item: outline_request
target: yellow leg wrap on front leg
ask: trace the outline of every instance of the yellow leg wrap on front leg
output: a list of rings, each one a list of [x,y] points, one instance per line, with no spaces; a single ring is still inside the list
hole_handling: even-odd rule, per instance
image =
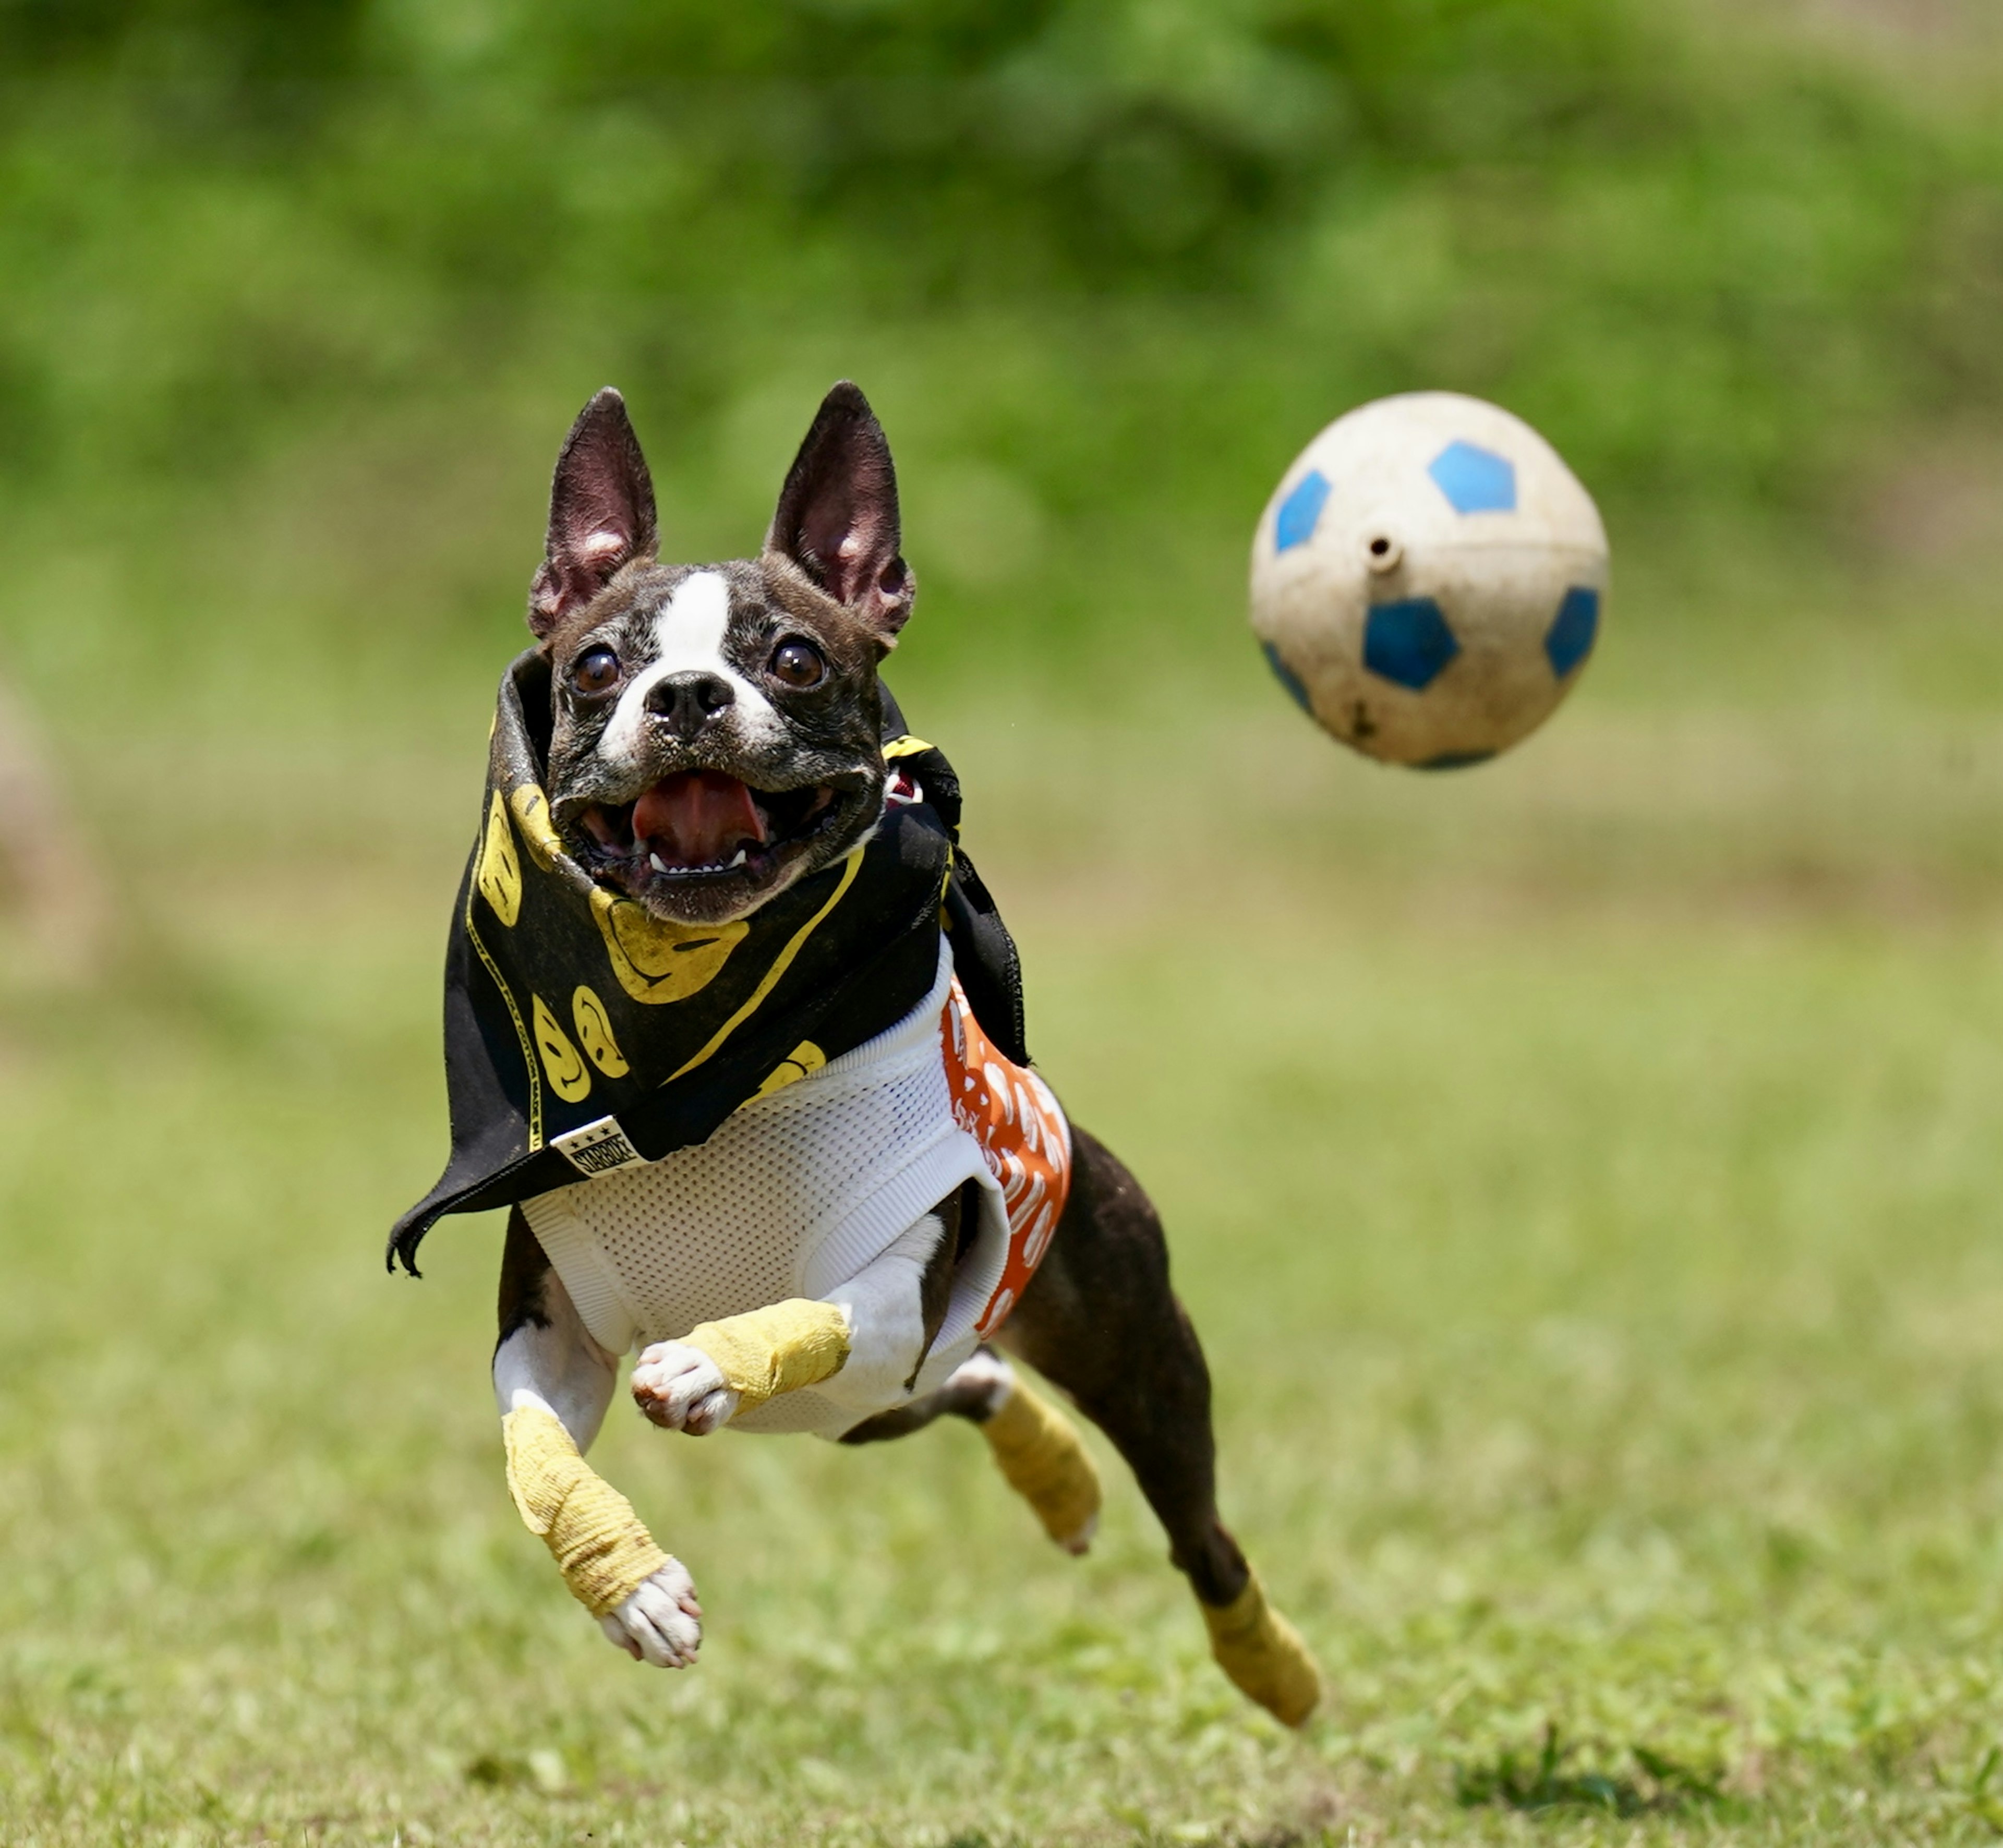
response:
[[[1000,1408],[980,1425],[1008,1483],[1029,1502],[1050,1536],[1071,1552],[1083,1552],[1099,1509],[1102,1493],[1097,1472],[1075,1427],[1056,1407],[1033,1394],[1019,1377]]]
[[[509,1489],[526,1526],[545,1541],[572,1593],[596,1617],[610,1614],[669,1560],[641,1525],[628,1500],[588,1467],[563,1424],[540,1406],[523,1406],[508,1413],[502,1421]]]
[[[730,1318],[699,1325],[683,1338],[683,1344],[699,1350],[717,1364],[730,1387],[739,1395],[739,1412],[760,1406],[779,1394],[813,1385],[837,1374],[849,1357],[851,1340],[844,1312],[833,1304],[804,1299],[793,1299]]]
[[[1209,1632],[1214,1658],[1240,1690],[1289,1727],[1304,1724],[1319,1703],[1323,1692],[1320,1672],[1304,1640],[1290,1623],[1270,1605],[1255,1574],[1232,1604],[1219,1608],[1199,1604]]]

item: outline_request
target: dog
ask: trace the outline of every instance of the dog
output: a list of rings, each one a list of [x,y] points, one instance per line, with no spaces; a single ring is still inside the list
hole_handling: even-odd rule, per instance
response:
[[[827,395],[790,468],[760,555],[710,565],[663,562],[648,466],[618,393],[601,391],[579,416],[556,464],[545,550],[528,606],[533,645],[505,683],[485,829],[468,872],[447,1003],[456,1167],[397,1235],[405,1263],[436,1212],[508,1202],[493,1378],[516,1504],[610,1640],[641,1663],[684,1668],[697,1659],[702,1616],[691,1578],[585,1460],[631,1350],[631,1396],[663,1432],[810,1431],[853,1445],[904,1436],[946,1415],[974,1423],[1054,1540],[1082,1553],[1097,1523],[1099,1483],[1075,1426],[1011,1364],[1025,1361],[1099,1427],[1133,1471],[1201,1607],[1217,1660],[1241,1690],[1289,1725],[1304,1724],[1321,1696],[1320,1673],[1218,1517],[1205,1357],[1171,1286],[1162,1227],[1141,1187],[1106,1147],[1068,1120],[1022,1046],[1014,950],[957,839],[958,785],[941,753],[908,735],[879,673],[914,607],[890,449],[862,391],[844,381]]]

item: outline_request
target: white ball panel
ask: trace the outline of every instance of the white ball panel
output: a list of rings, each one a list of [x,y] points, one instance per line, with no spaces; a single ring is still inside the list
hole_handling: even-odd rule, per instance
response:
[[[1347,414],[1318,435],[1288,471],[1260,519],[1252,557],[1252,625],[1304,690],[1316,718],[1335,736],[1378,759],[1416,765],[1474,759],[1508,748],[1549,716],[1578,673],[1577,662],[1561,677],[1546,643],[1568,592],[1590,592],[1603,610],[1608,566],[1606,533],[1591,498],[1547,442],[1508,412],[1457,393],[1419,393],[1380,400]],[[1300,485],[1316,473],[1328,485],[1319,507]]]

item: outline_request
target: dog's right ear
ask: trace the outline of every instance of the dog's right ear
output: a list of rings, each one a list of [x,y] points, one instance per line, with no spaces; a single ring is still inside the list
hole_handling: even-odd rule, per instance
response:
[[[652,554],[657,544],[655,504],[648,466],[619,393],[609,386],[599,391],[580,412],[562,448],[554,470],[545,557],[531,585],[528,625],[538,638],[546,638],[568,613],[593,598],[624,564]]]

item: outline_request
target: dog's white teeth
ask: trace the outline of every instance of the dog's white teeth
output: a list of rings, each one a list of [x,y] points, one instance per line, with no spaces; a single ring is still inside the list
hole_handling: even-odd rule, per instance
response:
[[[708,875],[733,870],[745,865],[747,858],[746,850],[740,848],[733,859],[728,862],[711,862],[698,865],[685,865],[672,867],[665,863],[658,852],[649,851],[648,863],[655,872],[664,875]]]

